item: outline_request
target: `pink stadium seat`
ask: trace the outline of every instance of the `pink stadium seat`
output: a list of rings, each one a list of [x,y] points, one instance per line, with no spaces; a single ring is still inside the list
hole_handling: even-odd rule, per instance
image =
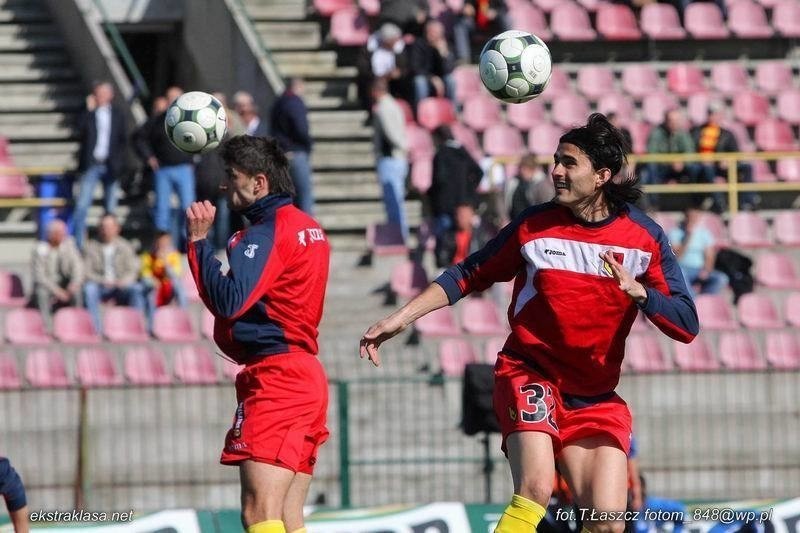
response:
[[[737,370],[757,370],[766,368],[766,364],[759,351],[753,339],[749,334],[742,332],[725,332],[720,335],[719,342],[719,354],[720,360],[726,368]]]
[[[20,276],[13,272],[9,272],[4,270],[0,270],[0,306],[5,307],[16,307],[25,305],[27,301]]]
[[[631,328],[631,333],[644,333],[652,331],[652,329],[649,324],[649,322],[645,315],[641,312],[638,312]]]
[[[461,143],[467,151],[476,161],[480,161],[483,157],[483,153],[476,134],[470,129],[460,122],[451,125],[451,131],[455,140]]]
[[[463,376],[465,365],[477,362],[477,358],[473,347],[468,341],[461,339],[446,339],[440,342],[438,353],[440,366],[444,375],[447,376],[458,377]]]
[[[114,357],[107,349],[100,347],[93,347],[91,348],[83,348],[78,352],[76,360],[76,373],[78,381],[82,386],[87,387],[108,386],[119,385],[123,383],[122,377],[118,372],[114,361]]]
[[[664,212],[656,212],[650,215],[651,217],[667,234],[678,226],[678,222],[674,216],[668,213]]]
[[[565,92],[571,91],[571,84],[568,73],[554,64],[551,73],[551,77],[546,89],[538,98],[546,101],[550,101],[557,96]]]
[[[206,339],[214,341],[214,326],[215,318],[213,314],[204,306],[201,311],[200,322],[200,329],[202,334]]]
[[[767,247],[772,245],[766,220],[759,214],[752,212],[738,212],[731,217],[729,224],[729,232],[732,244],[742,247],[748,248]]]
[[[61,342],[69,344],[98,344],[101,340],[100,336],[94,328],[91,315],[85,308],[71,307],[65,307],[57,310],[53,317],[53,332],[55,337]]]
[[[615,93],[614,80],[614,74],[612,70],[609,66],[600,64],[594,65],[584,65],[578,72],[577,77],[577,87],[578,91],[590,100],[595,100],[609,93]]]
[[[766,160],[754,160],[749,162],[752,168],[753,181],[757,183],[768,183],[775,182],[777,179],[776,175],[772,173],[772,171]]]
[[[496,156],[516,156],[521,155],[525,148],[522,137],[519,131],[515,128],[506,124],[496,124],[491,126],[484,132],[483,145],[484,150],[487,155]]]
[[[601,3],[605,0],[577,0],[579,4],[581,4],[587,11],[591,13],[596,12]]]
[[[21,175],[3,175],[0,180],[0,197],[17,198],[31,196],[31,188],[27,176],[19,174]],[[0,162],[0,166],[5,166],[9,163]]]
[[[561,126],[568,128],[585,123],[590,113],[590,108],[588,103],[585,99],[578,95],[573,93],[564,93],[554,98],[551,105],[551,116],[554,123]]]
[[[244,365],[239,365],[232,361],[226,358],[223,358],[223,375],[227,378],[231,380],[235,380],[239,372],[244,369]]]
[[[358,0],[358,5],[364,12],[368,17],[377,17],[380,12],[380,0]]]
[[[348,8],[353,7],[353,0],[314,0],[313,3],[314,7],[318,14],[324,17],[330,17],[337,11]]]
[[[520,30],[529,32],[537,36],[546,42],[553,38],[542,10],[533,5],[528,3],[521,3],[509,8],[509,18],[514,21],[514,28]]]
[[[791,126],[787,123],[779,119],[766,118],[756,124],[754,136],[757,147],[762,150],[769,151],[791,151],[796,149],[797,144],[792,132]]]
[[[608,40],[641,40],[642,34],[638,27],[636,17],[629,6],[622,4],[614,4],[602,3],[597,6],[596,19],[596,26],[602,37]]]
[[[433,162],[432,158],[420,158],[413,162],[410,172],[410,179],[411,187],[421,194],[426,194],[432,184],[432,166]]]
[[[742,295],[737,302],[737,309],[740,320],[745,327],[752,329],[777,329],[782,328],[784,324],[772,299],[764,294],[752,292]]]
[[[199,339],[199,336],[193,325],[191,317],[188,310],[178,306],[171,305],[156,307],[153,322],[153,332],[155,337],[162,342],[193,342]]]
[[[642,31],[650,38],[656,40],[671,40],[682,39],[686,37],[686,33],[681,24],[676,8],[672,4],[658,3],[651,3],[642,7],[640,14],[640,22]]]
[[[528,136],[528,148],[530,152],[538,156],[552,157],[558,147],[560,137],[565,133],[564,129],[548,122],[542,122],[531,129]]]
[[[766,253],[759,256],[756,261],[755,270],[755,280],[763,285],[767,287],[778,289],[800,289],[800,277],[798,277],[795,266],[789,256],[781,253]]]
[[[66,364],[60,351],[41,348],[32,350],[27,353],[25,363],[25,377],[30,384],[35,387],[46,388],[65,387],[71,384],[66,371]]]
[[[543,122],[545,114],[544,103],[540,100],[536,99],[525,103],[509,106],[506,111],[507,121],[509,124],[523,131],[529,131],[538,124]]]
[[[670,67],[667,71],[666,76],[668,89],[679,96],[685,97],[692,94],[706,91],[703,72],[700,68],[690,64],[684,63],[679,63]]]
[[[428,97],[420,101],[417,108],[418,123],[424,127],[431,131],[442,125],[449,125],[456,122],[456,114],[452,102],[446,98],[440,97]]]
[[[559,6],[564,3],[563,0],[538,0],[536,3],[537,7],[547,13],[550,13]]]
[[[632,99],[626,95],[620,92],[614,91],[600,97],[597,103],[597,110],[604,114],[615,113],[619,119],[624,124],[628,123],[634,118],[634,105]]]
[[[10,159],[9,144],[8,138],[0,134],[0,161]]]
[[[739,121],[748,126],[753,126],[770,114],[770,106],[768,98],[762,94],[754,91],[745,91],[734,95],[733,100],[733,109],[734,117]]]
[[[141,312],[133,308],[125,306],[112,306],[105,309],[103,320],[103,327],[106,338],[112,342],[119,343],[136,343],[147,342],[151,339],[145,327],[144,318]]]
[[[570,41],[592,41],[596,39],[597,35],[595,31],[592,27],[587,12],[580,6],[571,2],[565,2],[561,1],[551,12],[550,25],[555,35],[559,40]]]
[[[198,303],[202,301],[192,274],[190,269],[186,268],[181,276],[181,282],[188,302],[193,303]]]
[[[671,369],[671,365],[661,348],[655,334],[631,334],[626,341],[625,360],[630,368],[635,372],[657,372],[666,371]]]
[[[776,2],[773,9],[772,20],[773,26],[783,37],[796,38],[800,37],[800,4],[795,0],[783,0]]]
[[[732,120],[728,120],[723,122],[723,127],[730,130],[734,135],[737,141],[740,150],[746,152],[757,151],[753,140],[750,138],[746,126],[740,122]]]
[[[490,126],[501,123],[501,110],[499,101],[483,92],[472,97],[465,102],[461,118],[464,124],[476,131],[481,132],[485,131]]]
[[[416,124],[414,116],[414,112],[409,102],[401,98],[396,98],[395,100],[398,105],[401,109],[403,113],[405,120],[405,124]]]
[[[794,328],[800,328],[800,292],[793,292],[789,294],[784,303],[784,315],[787,323]]]
[[[695,303],[700,323],[705,330],[737,330],[739,326],[733,315],[731,308],[723,296],[716,294],[700,294],[695,297]]]
[[[466,332],[478,335],[501,335],[507,332],[507,328],[502,323],[495,305],[490,299],[472,297],[461,300],[461,322]]]
[[[773,220],[773,225],[776,241],[781,244],[788,246],[800,246],[800,212],[796,211],[780,211],[775,216]]]
[[[419,319],[415,323],[415,327],[421,335],[430,337],[457,336],[461,334],[461,330],[456,323],[453,312],[451,307],[447,306],[427,314]]]
[[[794,158],[789,158],[787,159],[779,159],[776,164],[776,173],[779,179],[786,181],[800,181],[800,159]]]
[[[740,62],[720,62],[713,65],[711,71],[711,79],[713,87],[718,91],[727,94],[737,94],[749,90],[749,77],[746,69]]]
[[[755,72],[755,79],[756,87],[762,92],[769,94],[775,94],[794,87],[792,69],[790,64],[782,59],[777,61],[762,61],[757,64]],[[794,0],[789,1],[794,2]]]
[[[661,124],[664,120],[667,111],[677,108],[679,104],[676,96],[669,92],[656,92],[646,95],[642,101],[642,118],[647,122],[653,125]]]
[[[704,226],[713,236],[717,247],[727,246],[729,243],[728,232],[725,226],[724,222],[720,216],[712,212],[703,212],[698,218],[698,223]]]
[[[636,98],[642,98],[653,92],[658,92],[661,86],[661,82],[657,71],[650,65],[646,63],[634,63],[623,68],[622,72],[621,83],[623,90],[630,95]]]
[[[781,92],[778,96],[776,104],[777,117],[794,125],[800,125],[800,90],[796,89],[791,89]]]
[[[652,126],[650,123],[642,121],[634,121],[627,124],[627,126],[631,134],[633,146],[633,152],[636,154],[644,154],[647,150],[647,140]]]
[[[399,225],[388,223],[374,223],[368,225],[366,229],[366,239],[368,248],[373,254],[381,256],[386,255],[403,255],[407,253],[408,249],[406,245]]]
[[[213,359],[210,350],[204,345],[188,345],[180,347],[175,353],[174,360],[174,368],[175,376],[180,382],[188,384],[208,384],[217,382],[217,377]]]
[[[710,103],[717,99],[716,95],[709,93],[696,93],[688,96],[686,107],[687,116],[692,125],[698,126],[704,124],[708,117],[708,108]]]
[[[473,65],[459,65],[454,70],[452,74],[454,79],[456,88],[455,95],[457,101],[463,103],[471,97],[481,93],[483,91],[483,87],[478,69]]]
[[[674,356],[675,363],[680,370],[687,371],[709,371],[719,369],[719,363],[714,356],[706,340],[703,336],[698,336],[689,344],[681,343],[673,340]]]
[[[797,335],[787,331],[780,331],[778,332],[769,332],[766,337],[766,360],[771,367],[779,369],[796,369],[800,368],[800,339]]]
[[[51,344],[52,339],[46,331],[42,317],[39,311],[35,309],[23,308],[16,308],[9,311],[5,317],[5,332],[6,338],[11,344],[20,345],[44,345]]]
[[[405,127],[408,145],[408,159],[412,163],[420,159],[432,159],[435,152],[435,147],[430,132],[426,129],[419,126],[414,123],[406,123]]]
[[[390,288],[393,293],[403,298],[408,299],[412,298],[424,290],[428,285],[428,278],[424,268],[419,262],[410,260],[398,264],[393,267],[390,277]]]
[[[340,9],[333,13],[330,19],[330,35],[332,40],[340,46],[349,46],[358,47],[366,45],[369,37],[369,24],[367,19],[360,11],[358,7],[354,6]]]
[[[768,38],[773,36],[773,30],[767,21],[766,14],[762,6],[754,2],[743,2],[734,3],[728,10],[728,26],[734,35],[740,38]]]
[[[167,384],[171,383],[171,379],[167,369],[166,359],[163,352],[155,345],[143,345],[129,348],[126,353],[124,362],[126,378],[132,383],[142,385],[152,385]]]
[[[494,364],[507,339],[507,336],[496,336],[486,339],[484,346],[484,363]]]
[[[0,390],[19,389],[23,383],[18,369],[16,358],[12,353],[4,352],[0,352]]]
[[[689,4],[686,8],[684,14],[684,26],[691,36],[697,39],[724,39],[729,37],[729,32],[726,26],[719,8],[715,3],[698,2]]]

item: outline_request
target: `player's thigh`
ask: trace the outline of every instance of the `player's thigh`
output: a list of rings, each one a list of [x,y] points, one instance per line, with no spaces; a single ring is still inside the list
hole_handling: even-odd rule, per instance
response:
[[[284,523],[288,531],[293,531],[302,527],[304,522],[303,509],[309,490],[312,479],[311,475],[303,473],[298,473],[294,476],[284,501],[283,516]]]
[[[576,501],[581,508],[589,508],[601,511],[611,511],[618,512],[625,511],[627,504],[627,487],[628,483],[627,464],[627,455],[612,436],[605,434],[597,434],[571,442],[564,447],[559,457],[561,470],[572,490]]]
[[[518,431],[508,435],[506,439],[507,454],[514,485],[514,492],[538,502],[547,502],[552,491],[553,481],[555,475],[554,452],[552,438],[550,434],[538,431]]]
[[[243,506],[254,505],[258,507],[264,507],[281,510],[295,474],[292,470],[266,463],[250,460],[244,460],[239,464]]]

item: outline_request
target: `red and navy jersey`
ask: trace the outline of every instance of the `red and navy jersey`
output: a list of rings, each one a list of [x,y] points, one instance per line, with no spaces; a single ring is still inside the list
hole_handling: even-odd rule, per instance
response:
[[[318,353],[318,328],[322,315],[329,268],[330,248],[325,233],[313,218],[293,206],[290,196],[274,194],[260,199],[245,211],[245,216],[253,223],[250,227],[233,235],[228,242],[227,253],[230,268],[226,275],[221,273],[221,263],[215,258],[213,246],[205,239],[190,243],[188,253],[190,267],[202,299],[215,318],[214,339],[224,353],[239,363],[253,363],[268,355],[293,352]]]
[[[612,391],[618,383],[626,339],[638,311],[637,305],[623,292],[600,254],[611,249],[618,261],[647,288],[647,300],[642,310],[659,329],[674,339],[688,343],[697,335],[699,328],[696,310],[674,255],[662,228],[635,206],[629,205],[618,214],[596,224],[581,221],[567,208],[551,202],[528,208],[482,249],[446,271],[435,281],[444,288],[451,304],[473,291],[482,291],[493,283],[515,279],[512,299],[507,312],[511,331],[502,352],[528,361],[532,367],[556,383],[561,391],[569,394],[591,396]]]

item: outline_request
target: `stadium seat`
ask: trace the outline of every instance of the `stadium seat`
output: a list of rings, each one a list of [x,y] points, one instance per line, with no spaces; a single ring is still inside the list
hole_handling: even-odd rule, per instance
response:
[[[754,160],[749,162],[752,168],[753,181],[757,183],[769,183],[777,181],[777,176],[773,173],[767,161],[763,160]]]
[[[406,123],[405,127],[408,145],[408,160],[412,163],[420,159],[432,159],[435,153],[435,149],[431,134],[428,130],[419,126],[414,123]]]
[[[684,11],[684,25],[689,34],[696,39],[723,39],[728,38],[730,34],[724,21],[719,7],[715,3],[698,2],[689,4]]]
[[[658,211],[651,214],[651,217],[667,234],[678,226],[678,222],[676,219],[676,217],[669,213],[661,211]]]
[[[564,3],[563,0],[537,0],[536,4],[538,8],[547,13],[551,13],[555,8]]]
[[[71,383],[66,370],[66,364],[62,354],[59,350],[39,348],[32,350],[26,354],[25,363],[25,376],[27,380],[32,386],[42,388],[68,387]]]
[[[413,162],[410,171],[410,183],[412,188],[420,194],[426,194],[432,184],[432,168],[433,162],[432,158],[420,158]]]
[[[554,98],[551,104],[551,117],[553,122],[557,125],[568,128],[584,124],[590,113],[590,107],[586,99],[574,93],[566,92]]]
[[[31,196],[31,188],[27,176],[20,174],[4,174],[0,180],[0,197],[9,198],[18,198]],[[7,161],[0,161],[0,166],[11,166],[12,161],[5,160]]]
[[[667,111],[678,108],[678,100],[676,96],[669,92],[654,92],[644,97],[642,104],[641,114],[643,119],[651,125],[657,125],[664,122]]]
[[[126,377],[131,383],[141,385],[154,385],[167,384],[171,383],[171,378],[167,370],[167,363],[163,352],[153,344],[128,348],[126,353],[124,363]]]
[[[538,98],[544,101],[550,101],[557,96],[565,92],[571,91],[571,82],[567,73],[557,65],[553,65],[551,72],[551,77],[546,90],[541,94]]]
[[[214,327],[215,317],[207,308],[203,307],[201,311],[200,320],[200,330],[202,334],[206,339],[214,341]]]
[[[789,158],[787,159],[779,159],[776,163],[776,173],[778,178],[785,181],[800,181],[800,159],[796,158]]]
[[[601,64],[595,65],[590,64],[580,68],[577,75],[577,90],[586,97],[591,100],[596,100],[607,94],[616,92],[614,85],[614,74],[612,70],[609,66]]]
[[[754,91],[746,91],[738,93],[733,96],[733,112],[734,118],[747,126],[753,126],[770,114],[770,106],[768,98],[762,94]]]
[[[551,11],[550,22],[550,26],[554,34],[559,40],[568,41],[594,41],[597,36],[596,31],[592,28],[588,14],[580,5],[569,2],[560,1],[556,7]]]
[[[653,92],[658,92],[661,86],[661,82],[657,71],[650,65],[646,63],[636,63],[626,66],[622,69],[621,86],[624,91],[635,98],[641,99]]]
[[[502,123],[501,116],[501,109],[499,101],[486,93],[483,92],[468,99],[464,104],[461,119],[465,125],[478,132],[482,132],[493,125]]]
[[[637,20],[631,8],[624,4],[610,4],[605,2],[598,4],[596,14],[596,27],[601,36],[607,40],[620,41],[634,41],[642,38],[642,34],[637,24]]]
[[[737,309],[740,321],[746,328],[755,329],[778,329],[783,327],[784,323],[780,316],[776,307],[771,298],[763,294],[752,292],[741,296],[737,303]]]
[[[641,373],[648,372],[661,372],[671,370],[671,365],[663,352],[659,343],[658,338],[655,334],[643,334],[630,334],[626,341],[625,360],[632,371]]]
[[[100,335],[94,328],[91,315],[85,308],[73,307],[65,307],[56,311],[53,317],[53,332],[55,337],[61,342],[68,344],[95,344],[101,341]]]
[[[784,315],[787,323],[794,328],[800,328],[800,292],[793,292],[789,294],[784,303]]]
[[[668,90],[676,94],[681,97],[686,97],[692,94],[706,91],[703,71],[699,67],[685,63],[678,63],[668,68],[666,73],[667,85]]]
[[[545,112],[544,103],[540,100],[536,99],[525,103],[509,106],[506,111],[507,122],[511,125],[523,131],[528,131],[545,120]]]
[[[26,304],[27,301],[20,276],[16,273],[3,270],[0,270],[0,306],[5,307],[18,307]]]
[[[772,37],[774,32],[767,20],[766,14],[762,6],[754,2],[738,2],[728,8],[728,27],[734,35],[740,38],[767,38]]]
[[[704,226],[713,236],[717,247],[727,246],[729,243],[728,233],[723,220],[720,216],[712,212],[702,212],[698,218],[698,223]]]
[[[528,148],[530,152],[538,156],[552,157],[558,147],[560,137],[564,134],[565,130],[560,127],[548,122],[542,122],[531,129],[528,136]]]
[[[173,305],[167,305],[156,308],[153,320],[153,333],[156,338],[163,342],[177,342],[181,343],[198,341],[199,336],[193,325],[191,317],[187,309]]]
[[[93,347],[80,349],[76,358],[76,374],[78,382],[85,387],[98,387],[118,385],[123,383],[122,377],[118,372],[114,360],[114,356],[107,349],[100,347]]]
[[[798,277],[795,266],[789,256],[781,253],[766,253],[759,256],[756,261],[755,270],[755,280],[766,287],[778,289],[800,289],[800,277]]]
[[[520,3],[509,7],[509,18],[514,21],[514,28],[518,30],[526,31],[538,36],[541,39],[546,42],[552,39],[552,34],[547,24],[544,13],[537,7],[529,3]]]
[[[695,297],[695,303],[700,323],[705,330],[737,330],[739,326],[733,315],[731,308],[723,296],[716,294],[700,294]]]
[[[740,62],[731,62],[727,61],[714,64],[711,69],[711,78],[712,86],[718,91],[725,94],[734,95],[749,90],[749,77],[746,68]]]
[[[523,151],[525,146],[520,132],[515,128],[506,124],[494,124],[485,130],[483,140],[483,149],[486,154],[492,156],[517,156]]]
[[[177,380],[186,384],[209,384],[217,382],[217,377],[213,359],[210,350],[204,345],[194,344],[180,347],[176,351],[174,357],[174,370]]]
[[[5,352],[0,352],[0,390],[20,389],[22,381],[18,368],[16,358],[13,353]]]
[[[793,88],[793,79],[792,68],[790,64],[782,59],[777,61],[764,61],[757,63],[755,71],[755,82],[757,89],[763,93],[770,94],[776,94],[784,90]],[[795,0],[788,0],[793,3]]]
[[[452,74],[455,82],[455,94],[456,100],[462,104],[471,97],[482,93],[483,87],[478,69],[473,65],[459,65],[454,69]]]
[[[643,333],[647,332],[652,331],[648,320],[643,312],[638,312],[634,321],[631,328],[631,332],[638,333]]]
[[[720,360],[725,367],[734,370],[758,370],[766,368],[766,364],[759,351],[751,335],[743,332],[725,332],[720,335],[719,341],[719,356]]]
[[[759,149],[767,151],[790,151],[795,150],[797,145],[792,132],[791,126],[787,123],[779,119],[767,118],[756,124],[754,136],[756,145]]]
[[[394,255],[403,255],[409,252],[406,245],[399,225],[388,223],[372,223],[367,226],[366,231],[366,240],[369,251],[377,256]]]
[[[356,6],[352,6],[339,9],[331,15],[330,22],[330,37],[338,46],[345,46],[360,47],[366,45],[369,37],[369,24],[367,19]]]
[[[418,123],[425,128],[432,131],[441,125],[449,125],[456,122],[456,114],[452,102],[446,98],[440,97],[428,97],[420,101],[417,108]]]
[[[410,103],[408,101],[401,98],[396,98],[395,100],[398,105],[401,109],[403,113],[405,120],[405,124],[416,124],[414,113]]]
[[[473,347],[468,341],[461,339],[445,339],[440,342],[438,351],[439,363],[444,376],[459,377],[463,376],[465,365],[477,362],[477,358]]]
[[[353,7],[353,0],[313,0],[314,7],[318,14],[323,17],[330,17],[335,13],[340,10]]]
[[[772,24],[776,31],[785,37],[792,38],[796,38],[800,37],[800,4],[795,0],[781,0],[775,4],[772,13]]]
[[[231,380],[235,380],[239,372],[244,369],[244,365],[240,365],[226,358],[223,358],[223,375],[227,378]]]
[[[13,308],[5,316],[5,332],[6,338],[11,344],[20,345],[46,345],[52,343],[52,339],[46,331],[43,319],[39,311],[35,309],[23,308]]]
[[[779,211],[773,218],[773,226],[776,242],[788,246],[800,246],[800,211]]]
[[[711,93],[696,93],[689,96],[687,99],[686,109],[687,117],[692,125],[697,126],[703,125],[706,121],[708,117],[708,108],[710,103],[718,98],[716,95]]]
[[[458,122],[451,125],[451,132],[453,135],[454,139],[461,143],[474,160],[479,161],[483,158],[483,153],[476,134],[470,129],[460,122]]]
[[[746,248],[754,248],[771,246],[772,242],[769,235],[769,228],[765,219],[759,214],[752,212],[738,212],[731,217],[729,224],[729,232],[732,244]]]
[[[800,338],[794,333],[787,331],[768,332],[765,340],[766,350],[766,359],[768,364],[773,368],[789,370],[800,368]]]
[[[662,3],[650,3],[642,7],[640,14],[640,22],[641,28],[645,35],[651,39],[656,40],[671,40],[682,39],[686,37],[686,33],[681,24],[677,10],[673,5]]]
[[[722,125],[733,133],[737,141],[740,151],[747,152],[757,151],[755,145],[748,132],[746,127],[740,122],[732,120],[725,120]]]
[[[492,300],[476,297],[461,299],[461,324],[466,332],[477,335],[501,335],[507,332],[507,328],[501,321],[501,317],[499,317],[497,308]]]
[[[392,269],[390,277],[390,288],[393,293],[402,298],[409,299],[414,297],[427,287],[429,283],[427,275],[423,266],[417,261],[408,260],[404,262],[396,264]]]
[[[380,13],[380,0],[358,0],[358,5],[364,12],[368,17],[377,17]]]
[[[792,89],[781,92],[778,96],[776,102],[776,109],[777,117],[788,122],[793,125],[800,125],[800,90],[796,89]]]
[[[484,344],[484,363],[493,364],[496,362],[498,355],[504,346],[508,336],[494,336],[487,339]]]
[[[677,367],[683,371],[710,371],[719,369],[719,363],[714,356],[704,336],[698,336],[689,344],[685,344],[677,341],[673,341],[674,356],[674,361]]]
[[[436,337],[457,336],[461,334],[461,330],[456,323],[453,312],[451,307],[447,306],[436,310],[422,317],[415,322],[415,328],[422,336]]]
[[[145,327],[144,317],[140,311],[131,307],[125,306],[110,306],[105,309],[103,320],[103,332],[106,338],[112,342],[119,343],[136,343],[147,342],[151,339]]]
[[[634,104],[631,98],[620,92],[614,91],[600,97],[597,103],[597,111],[607,115],[610,113],[615,113],[620,121],[624,124],[628,123],[634,118]]]
[[[633,152],[636,154],[644,154],[647,150],[647,140],[652,126],[650,123],[643,121],[632,121],[627,124],[627,128],[631,134],[633,146]]]
[[[181,283],[185,293],[188,302],[193,303],[198,303],[202,301],[192,274],[191,270],[187,268],[183,272],[181,276]]]

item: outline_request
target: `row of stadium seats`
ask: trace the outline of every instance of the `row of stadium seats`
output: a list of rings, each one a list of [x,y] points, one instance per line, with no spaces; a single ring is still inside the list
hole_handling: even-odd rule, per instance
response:
[[[791,292],[784,301],[781,312],[772,297],[765,294],[755,292],[741,295],[735,307],[731,306],[724,296],[712,294],[700,294],[695,297],[695,303],[702,328],[708,330],[737,330],[742,327],[750,329],[780,329],[787,326],[800,328],[800,292]],[[639,322],[638,331],[645,330],[647,326]]]
[[[730,216],[727,226],[720,216],[714,213],[706,212],[702,214],[702,223],[712,234],[718,247],[733,246],[746,249],[755,248],[767,248],[777,246],[796,247],[800,246],[800,212],[793,210],[775,212],[770,222],[762,213],[754,212],[738,212]],[[661,212],[651,215],[664,229],[668,233],[677,226],[679,220],[675,216]]]

